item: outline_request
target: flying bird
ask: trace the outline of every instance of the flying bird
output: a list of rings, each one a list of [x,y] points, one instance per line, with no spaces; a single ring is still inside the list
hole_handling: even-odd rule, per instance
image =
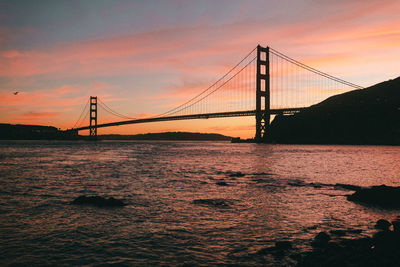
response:
[[[20,92],[15,92],[12,94],[16,95]]]

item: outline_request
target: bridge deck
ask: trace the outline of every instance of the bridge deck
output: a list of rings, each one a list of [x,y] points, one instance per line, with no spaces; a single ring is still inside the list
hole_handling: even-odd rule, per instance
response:
[[[249,116],[253,116],[256,114],[256,110],[250,110],[248,111],[240,111],[228,112],[212,113],[198,114],[186,115],[174,116],[156,117],[150,118],[129,120],[109,123],[99,124],[96,126],[99,128],[115,126],[131,124],[145,123],[163,121],[185,120],[194,119],[204,119],[213,118],[230,117]],[[284,109],[271,109],[271,115],[286,114],[292,114],[298,112],[306,108],[288,108]],[[78,131],[82,130],[86,130],[90,128],[89,126],[82,127],[73,129]]]

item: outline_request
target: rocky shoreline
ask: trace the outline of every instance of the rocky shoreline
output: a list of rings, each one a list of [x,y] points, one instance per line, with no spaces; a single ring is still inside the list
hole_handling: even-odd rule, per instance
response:
[[[349,266],[400,266],[400,215],[394,221],[390,222],[384,219],[378,220],[375,225],[376,233],[369,237],[362,235],[362,231],[357,229],[350,229],[346,230],[338,229],[332,230],[328,232],[319,232],[310,242],[311,251],[305,252],[301,252],[289,241],[277,241],[274,246],[263,248],[256,253],[266,259],[273,256],[274,260],[284,266],[313,267],[322,266],[326,267]]]
[[[280,241],[275,243],[275,246],[264,248],[258,251],[258,254],[266,257],[270,256],[281,262],[283,265],[303,267],[324,266],[324,267],[335,266],[400,266],[400,215],[391,222],[384,219],[379,219],[374,226],[376,232],[371,236],[367,236],[359,229],[334,229],[327,232],[323,231],[318,233],[312,240],[309,240],[311,250],[307,252],[300,252],[290,241]],[[377,207],[385,209],[396,209],[400,208],[400,187],[393,187],[384,185],[368,187],[363,187],[348,185],[336,185],[355,192],[347,196],[347,200],[368,206]]]
[[[328,233],[322,232],[317,235],[312,242],[313,251],[299,255],[297,266],[384,266],[400,266],[400,216],[391,223],[383,219],[378,220],[375,227],[378,231],[371,237],[363,237],[352,239],[340,239],[337,241],[331,241],[331,237]]]
[[[347,197],[348,200],[364,204],[378,206],[384,208],[400,208],[400,187],[394,187],[383,185],[378,186],[374,186],[367,188],[361,188],[355,189],[355,193]]]

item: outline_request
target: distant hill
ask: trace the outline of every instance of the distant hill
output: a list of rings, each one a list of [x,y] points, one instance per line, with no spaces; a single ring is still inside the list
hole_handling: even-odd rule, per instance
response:
[[[29,125],[13,124],[8,124],[0,123],[0,140],[89,140],[88,136],[80,136],[68,131],[62,131],[52,126]],[[225,136],[220,134],[208,133],[175,132],[166,132],[162,133],[152,133],[132,135],[120,135],[116,134],[104,135],[98,135],[98,140],[182,140],[205,141],[230,141],[233,137]]]
[[[356,90],[333,96],[301,112],[291,116],[277,116],[271,124],[270,130],[268,134],[268,141],[280,143],[298,143],[321,144],[365,144],[400,145],[400,77],[393,80],[386,81],[364,89]]]
[[[35,139],[53,139],[57,137],[58,133],[58,129],[54,127],[50,126],[29,125],[13,124],[8,124],[0,123],[0,139],[24,139],[28,140]]]
[[[75,140],[79,138],[79,136],[72,132],[62,131],[52,126],[31,125],[15,124],[10,124],[0,123],[0,140]]]
[[[230,141],[233,137],[225,136],[220,134],[208,133],[202,133],[180,132],[166,132],[162,133],[152,133],[132,135],[118,135],[114,134],[108,135],[100,135],[97,137],[101,140],[181,140],[204,141]]]

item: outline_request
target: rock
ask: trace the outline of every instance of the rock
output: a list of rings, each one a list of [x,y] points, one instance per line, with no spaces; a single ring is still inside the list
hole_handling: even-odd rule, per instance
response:
[[[318,233],[314,239],[315,240],[326,242],[327,242],[332,238],[325,232],[322,232]]]
[[[344,236],[346,235],[346,231],[344,230],[336,229],[338,230],[332,230],[331,229],[330,234],[338,236]]]
[[[288,182],[288,185],[290,186],[303,187],[308,185],[303,181],[291,181],[293,182]]]
[[[227,175],[230,177],[243,177],[246,175],[241,172],[232,172]]]
[[[362,233],[363,230],[361,229],[348,229],[347,232],[351,234],[358,234]]]
[[[71,203],[71,204],[76,205],[91,205],[99,207],[121,207],[126,205],[122,200],[116,199],[112,197],[108,198],[106,198],[99,196],[79,196],[78,198],[74,199]]]
[[[277,241],[275,244],[275,248],[278,250],[287,250],[292,248],[292,243],[289,241]]]
[[[396,221],[392,221],[393,229],[393,230],[395,233],[399,233],[400,235],[400,220],[394,220]]]
[[[397,253],[397,248],[399,244],[399,241],[395,234],[391,231],[380,231],[373,236],[373,243],[375,247],[375,250],[382,252],[387,252],[396,251]]]
[[[217,182],[216,185],[223,186],[229,186],[229,184],[223,181],[219,182]]]
[[[228,201],[224,199],[197,199],[192,201],[193,204],[201,205],[205,205],[212,206],[220,208],[229,208],[230,206],[228,203]]]
[[[332,238],[325,232],[319,232],[315,237],[312,243],[312,246],[317,247],[326,246],[330,240]]]
[[[274,175],[272,173],[260,172],[255,172],[257,173],[252,173],[252,175],[257,176],[272,175]]]
[[[303,256],[299,253],[292,253],[294,254],[290,254],[289,257],[290,258],[296,261],[297,262],[301,261],[302,257]]]
[[[370,188],[361,188],[351,195],[347,197],[348,200],[353,201],[369,204],[376,205],[386,208],[400,208],[400,187],[392,187],[384,185],[379,186],[374,186]]]
[[[260,249],[257,253],[263,255],[271,254],[272,255],[275,257],[282,257],[287,251],[292,249],[292,243],[288,241],[277,241],[273,247],[268,247]]]
[[[350,190],[354,191],[359,190],[362,188],[359,186],[347,184],[336,183],[334,186],[337,187],[344,188],[342,189]]]
[[[271,254],[275,252],[275,247],[266,247],[261,249],[256,253],[263,255],[270,254]]]
[[[374,227],[375,228],[381,230],[387,231],[391,225],[391,223],[384,219],[381,219],[377,221]]]
[[[315,188],[322,188],[322,184],[318,183],[310,183],[309,185]]]

